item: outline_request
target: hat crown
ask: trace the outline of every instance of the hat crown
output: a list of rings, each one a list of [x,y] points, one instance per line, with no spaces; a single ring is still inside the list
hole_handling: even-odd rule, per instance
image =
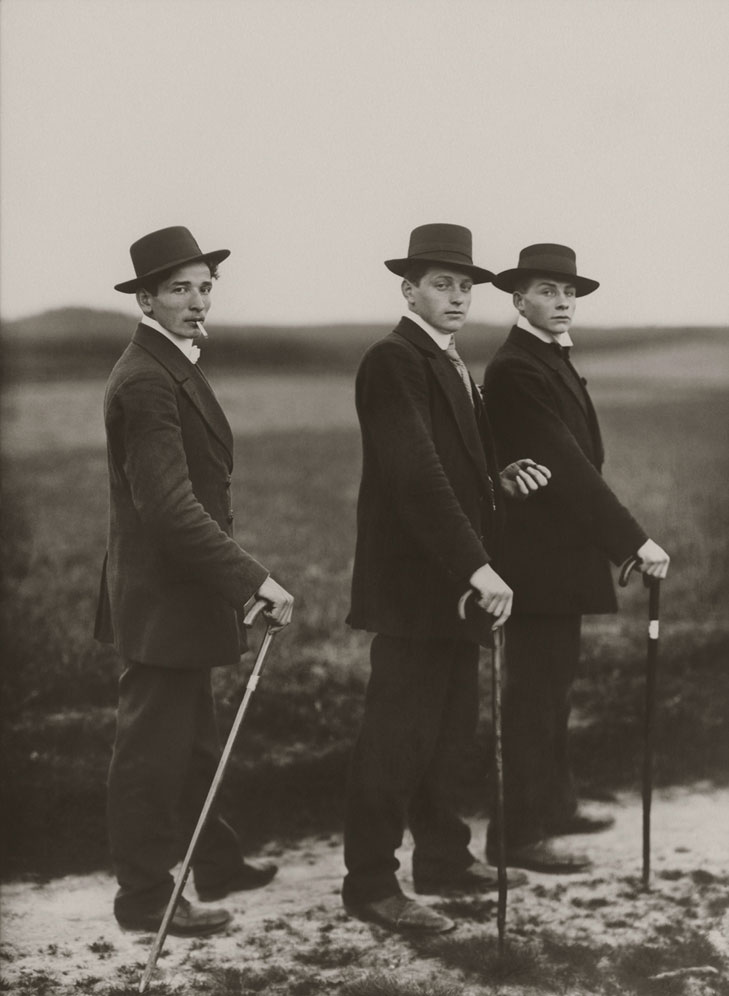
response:
[[[419,226],[411,231],[408,252],[408,257],[414,259],[434,256],[447,259],[453,256],[453,261],[457,262],[459,258],[465,263],[472,265],[472,233],[468,228],[459,225],[443,223],[434,223]]]
[[[518,269],[541,270],[548,272],[562,273],[572,276],[576,275],[576,254],[570,247],[558,244],[545,243],[531,245],[521,250],[519,257]]]
[[[145,235],[131,245],[130,254],[136,275],[134,279],[125,281],[115,285],[115,289],[123,293],[133,293],[143,286],[144,279],[171,271],[189,263],[204,261],[211,267],[216,266],[230,255],[230,251],[226,249],[203,253],[189,230],[183,226],[170,226]]]
[[[591,293],[600,286],[598,281],[577,274],[576,257],[574,250],[567,246],[553,243],[539,243],[528,246],[521,250],[517,267],[501,271],[493,280],[494,286],[501,290],[512,293],[518,288],[519,282],[524,276],[542,274],[558,279],[562,277],[568,280],[575,288],[578,297]]]
[[[138,240],[130,246],[130,254],[135,272],[139,276],[162,269],[179,261],[202,255],[200,248],[189,230],[183,226],[172,226],[149,233]]]
[[[385,260],[385,265],[391,272],[404,278],[411,269],[413,263],[431,263],[435,266],[449,267],[469,275],[474,283],[483,283],[490,282],[494,276],[492,272],[474,264],[472,257],[472,232],[464,226],[445,223],[432,223],[419,226],[411,231],[407,257],[396,259]]]

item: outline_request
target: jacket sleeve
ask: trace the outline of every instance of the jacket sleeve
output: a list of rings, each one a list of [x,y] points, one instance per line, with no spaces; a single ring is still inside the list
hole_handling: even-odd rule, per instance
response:
[[[543,501],[558,505],[590,543],[603,551],[617,566],[637,550],[647,538],[644,531],[610,489],[599,471],[585,454],[559,412],[552,394],[542,374],[530,365],[516,361],[502,362],[486,380],[485,402],[497,436],[509,440],[509,458],[514,460],[513,454],[528,456],[549,468],[552,474],[548,487],[542,494],[530,497],[528,502]]]
[[[235,608],[240,609],[268,575],[268,571],[236,543],[214,520],[197,499],[193,491],[183,441],[177,398],[172,383],[162,374],[148,373],[130,378],[120,386],[110,404],[109,424],[119,450],[115,454],[129,487],[133,505],[151,541],[162,550],[166,558],[192,580],[214,590]]]
[[[376,454],[380,479],[402,522],[424,553],[458,577],[467,579],[490,560],[481,540],[461,506],[446,475],[434,443],[430,411],[430,388],[425,365],[407,343],[396,343],[388,340],[371,349],[361,365],[357,381],[357,408],[363,435],[368,438],[370,451]]]

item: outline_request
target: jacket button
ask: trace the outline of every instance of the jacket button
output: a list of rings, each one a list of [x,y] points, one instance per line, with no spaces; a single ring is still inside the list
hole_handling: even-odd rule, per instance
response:
[[[234,514],[231,510],[227,515],[227,522],[232,523],[234,519]]]
[[[230,488],[232,481],[232,479],[231,475],[226,476],[225,485],[226,488]]]

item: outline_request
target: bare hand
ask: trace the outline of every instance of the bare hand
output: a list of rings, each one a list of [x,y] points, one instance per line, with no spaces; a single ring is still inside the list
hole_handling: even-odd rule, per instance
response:
[[[505,623],[511,614],[513,592],[503,580],[487,563],[473,574],[469,582],[476,593],[479,606],[485,611],[496,618],[491,629],[497,629]]]
[[[292,617],[294,598],[269,575],[264,581],[256,592],[256,596],[268,602],[270,607],[263,613],[268,622],[277,629],[281,629],[290,623]]]
[[[509,499],[523,500],[532,492],[537,491],[541,488],[546,487],[551,476],[551,472],[547,467],[537,464],[532,459],[524,458],[509,464],[500,474],[501,488]]]
[[[640,571],[645,574],[659,579],[663,579],[667,576],[670,559],[669,555],[656,543],[649,538],[637,551],[637,555],[640,559],[640,564],[636,565]]]

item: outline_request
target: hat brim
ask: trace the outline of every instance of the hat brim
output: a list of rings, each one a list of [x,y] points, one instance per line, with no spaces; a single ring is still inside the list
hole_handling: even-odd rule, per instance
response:
[[[513,268],[501,272],[495,276],[492,281],[493,285],[504,292],[513,293],[516,289],[516,285],[525,277],[532,275],[544,275],[553,277],[561,282],[569,283],[575,286],[576,296],[580,297],[590,294],[600,286],[599,282],[588,278],[557,271],[552,271],[543,269],[519,268]]]
[[[226,259],[230,254],[230,250],[225,249],[202,254],[197,254],[177,260],[170,261],[162,266],[153,269],[144,274],[116,285],[114,289],[123,293],[133,293],[142,287],[147,279],[157,274],[173,270],[181,266],[198,261],[205,262],[216,265]]]
[[[480,267],[454,260],[441,257],[419,257],[408,257],[400,259],[386,260],[385,265],[391,272],[401,277],[405,277],[406,272],[416,264],[425,263],[450,269],[468,274],[473,280],[474,284],[488,283],[493,281],[494,276],[492,272]]]

